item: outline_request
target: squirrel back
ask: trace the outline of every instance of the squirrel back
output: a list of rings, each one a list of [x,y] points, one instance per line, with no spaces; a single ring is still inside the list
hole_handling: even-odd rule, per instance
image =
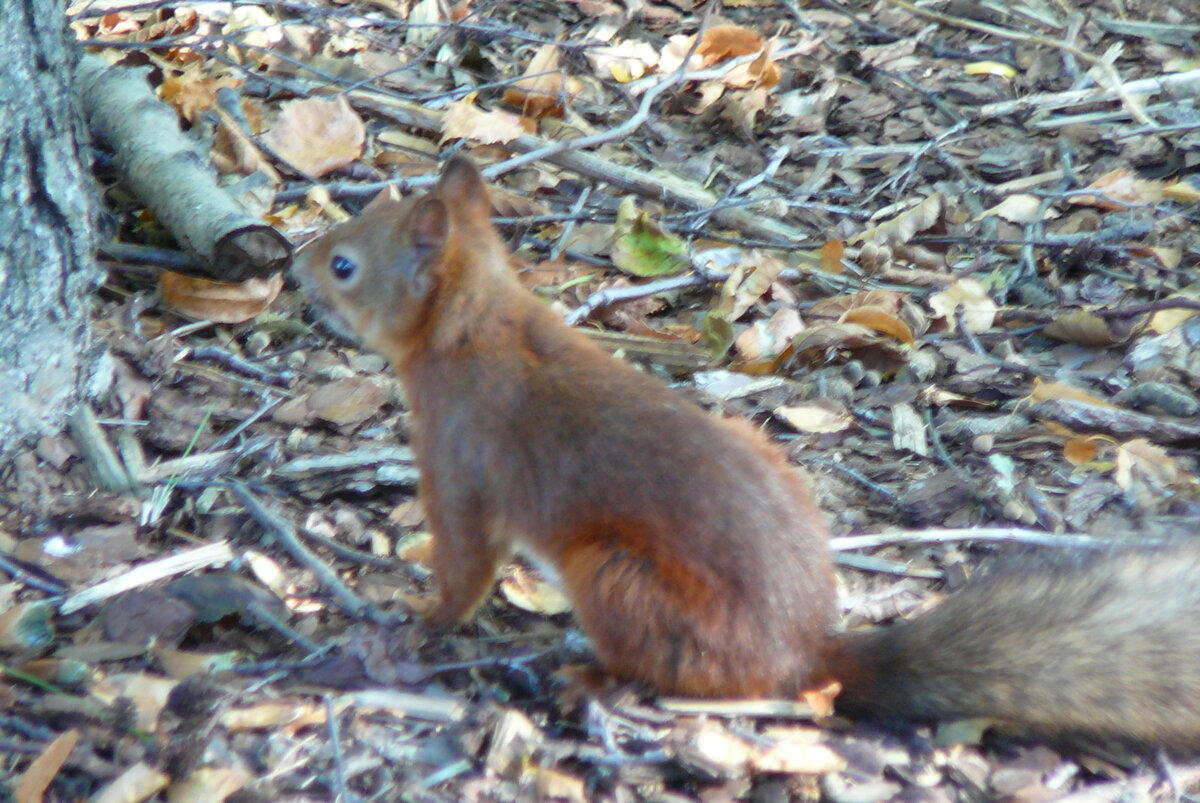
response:
[[[378,198],[359,218],[337,227],[301,251],[295,271],[312,295],[372,348],[389,358],[408,391],[423,503],[434,538],[432,565],[441,596],[424,615],[436,627],[467,618],[489,591],[498,567],[519,550],[558,576],[601,663],[614,675],[643,681],[663,693],[712,697],[786,696],[835,679],[843,685],[838,710],[890,720],[986,717],[1035,736],[1200,747],[1200,547],[1177,546],[1162,553],[1110,552],[1076,566],[1034,565],[996,573],[907,624],[859,633],[835,635],[836,590],[827,530],[804,482],[763,434],[745,422],[711,417],[656,380],[607,355],[519,284],[491,221],[487,187],[471,160],[454,157],[432,193],[401,202]]]

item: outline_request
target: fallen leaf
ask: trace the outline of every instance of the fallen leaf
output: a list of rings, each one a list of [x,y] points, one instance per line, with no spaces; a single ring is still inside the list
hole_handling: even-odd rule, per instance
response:
[[[487,112],[474,105],[474,95],[470,95],[462,100],[447,105],[442,121],[442,142],[452,139],[464,139],[484,144],[501,144],[509,142],[528,132],[520,117],[498,108]]]
[[[841,321],[863,325],[878,332],[892,336],[904,343],[909,344],[915,343],[915,337],[910,327],[898,316],[880,307],[864,306],[848,310],[841,316]]]
[[[572,606],[569,600],[558,587],[550,583],[539,575],[515,565],[506,575],[500,584],[500,589],[506,600],[517,607],[530,612],[545,615],[557,615],[571,610]]]
[[[1033,387],[1030,393],[1030,399],[1035,402],[1055,400],[1061,400],[1074,401],[1101,406],[1111,409],[1116,409],[1115,405],[1073,386],[1058,382],[1047,382],[1035,377]]]
[[[191,276],[171,271],[164,271],[158,278],[165,302],[185,314],[204,320],[227,324],[235,324],[251,320],[266,310],[282,289],[284,280],[281,272],[266,278],[256,278],[237,283],[220,282],[202,277]]]
[[[1114,326],[1114,321],[1084,309],[1072,309],[1061,313],[1043,328],[1043,334],[1063,342],[1074,343],[1091,347],[1107,347],[1120,344],[1128,340],[1132,332],[1128,326]]]
[[[280,113],[262,139],[273,151],[290,164],[310,176],[320,177],[351,163],[362,155],[366,132],[365,124],[343,95],[331,100],[316,98],[284,102]]]
[[[1092,206],[1108,210],[1121,210],[1132,204],[1154,204],[1163,200],[1164,194],[1162,182],[1140,178],[1132,171],[1126,168],[1117,168],[1101,176],[1084,189],[1096,191],[1100,196],[1084,194],[1074,195],[1068,201],[1073,204],[1083,206]]]
[[[809,405],[786,405],[777,407],[772,411],[773,415],[797,431],[813,433],[829,433],[845,431],[856,425],[854,418],[844,411],[837,411],[815,404]]]
[[[566,102],[583,90],[582,82],[574,76],[565,76],[560,66],[559,47],[554,44],[545,44],[537,50],[527,66],[523,77],[513,82],[505,91],[503,97],[504,102],[521,107],[523,116],[537,120],[548,115],[564,117]]]
[[[650,218],[648,214],[639,208],[633,196],[627,196],[621,201],[615,225],[615,235],[610,254],[613,263],[623,271],[639,277],[653,277],[671,275],[687,269],[690,265],[686,243]]]
[[[44,793],[59,772],[70,753],[78,742],[79,731],[74,728],[61,734],[45,747],[26,769],[15,779],[12,788],[15,803],[41,803]]]
[[[162,772],[140,762],[131,766],[97,793],[89,799],[89,803],[128,803],[149,800],[157,793],[167,787],[171,778]]]
[[[949,331],[954,332],[957,328],[956,310],[961,306],[963,324],[971,332],[980,332],[988,330],[993,326],[998,308],[981,282],[971,279],[959,279],[945,289],[929,296],[928,303],[935,316],[944,320]]]

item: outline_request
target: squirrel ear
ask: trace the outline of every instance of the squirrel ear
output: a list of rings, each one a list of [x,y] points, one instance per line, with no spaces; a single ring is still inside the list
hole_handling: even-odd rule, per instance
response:
[[[449,230],[449,222],[447,206],[442,200],[431,196],[426,196],[420,200],[413,210],[408,226],[414,244],[419,252],[426,253],[441,249],[447,242]]]
[[[456,154],[446,162],[437,186],[436,195],[446,200],[450,207],[456,211],[461,210],[470,217],[487,219],[491,210],[491,205],[486,184],[481,173],[473,160],[462,154]]]

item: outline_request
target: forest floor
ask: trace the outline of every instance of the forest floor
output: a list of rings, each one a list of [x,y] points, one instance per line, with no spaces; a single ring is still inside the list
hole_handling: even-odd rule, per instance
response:
[[[771,434],[811,479],[836,537],[846,628],[904,617],[958,586],[995,555],[1078,551],[1081,537],[1124,544],[1200,532],[1200,6],[1192,0],[1003,3],[729,0],[707,10],[682,0],[524,2],[214,3],[133,4],[104,0],[71,8],[73,33],[111,61],[140,66],[232,194],[301,245],[393,180],[406,193],[428,186],[445,154],[465,148],[495,176],[494,210],[528,285],[610,348],[720,414],[746,417]],[[518,561],[471,623],[436,637],[409,619],[410,602],[433,595],[403,391],[381,358],[313,328],[300,293],[277,278],[219,289],[160,274],[167,235],[125,190],[101,148],[97,167],[122,249],[94,298],[94,328],[113,381],[85,424],[18,455],[0,481],[1,756],[18,800],[232,800],[533,800],[1173,800],[1200,789],[1200,766],[1128,753],[1081,754],[995,740],[978,721],[895,734],[821,714],[804,702],[662,700],[634,687],[586,690],[571,669],[589,656],[563,598]],[[95,450],[109,450],[124,485],[97,481]]]

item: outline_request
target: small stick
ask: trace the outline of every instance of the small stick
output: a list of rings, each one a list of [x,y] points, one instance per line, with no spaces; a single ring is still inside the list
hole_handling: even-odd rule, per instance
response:
[[[313,572],[322,588],[328,591],[342,610],[352,617],[363,618],[377,624],[395,624],[401,620],[398,616],[386,612],[361,599],[343,583],[333,570],[301,542],[291,524],[267,508],[250,490],[244,483],[234,482],[231,487],[235,495],[255,520],[269,533],[276,538],[292,557]]]
[[[226,565],[234,559],[234,554],[227,541],[222,541],[183,551],[167,557],[139,565],[119,576],[92,586],[65,599],[59,607],[59,613],[65,615],[133,589],[142,587],[166,578],[198,569]]]

